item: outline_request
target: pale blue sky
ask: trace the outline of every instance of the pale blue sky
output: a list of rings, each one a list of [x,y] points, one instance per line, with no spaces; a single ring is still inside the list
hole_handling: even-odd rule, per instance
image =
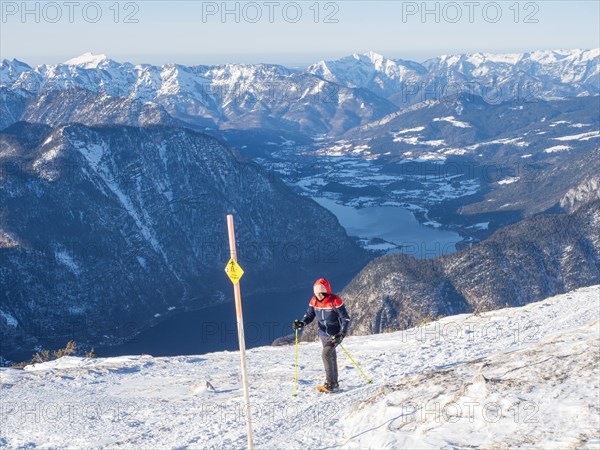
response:
[[[227,7],[233,10],[237,6],[239,13],[232,13],[221,19],[221,2],[178,1],[96,2],[78,1],[71,11],[64,2],[27,2],[28,13],[23,17],[22,2],[3,2],[0,26],[0,58],[17,58],[30,64],[57,63],[86,52],[103,53],[118,61],[159,64],[174,62],[185,64],[209,64],[231,62],[269,62],[292,66],[309,64],[322,59],[333,59],[357,52],[375,51],[389,57],[420,61],[443,54],[473,52],[520,52],[542,49],[589,48],[600,47],[600,1],[521,1],[479,2],[471,7],[468,2],[426,2],[427,8],[434,11],[422,18],[422,2],[373,1],[302,2],[227,2]],[[291,22],[299,11],[302,15],[296,23]],[[338,22],[326,23],[327,15]]]

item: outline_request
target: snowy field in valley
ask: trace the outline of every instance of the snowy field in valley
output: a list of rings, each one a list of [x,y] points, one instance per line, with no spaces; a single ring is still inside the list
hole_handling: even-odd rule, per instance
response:
[[[519,308],[504,309],[476,315],[451,316],[410,330],[379,335],[348,337],[343,344],[374,383],[368,385],[343,352],[338,351],[342,392],[322,395],[314,388],[323,381],[320,343],[300,344],[298,397],[293,397],[294,347],[263,347],[247,351],[255,446],[263,449],[306,448],[523,448],[600,448],[599,381],[600,285],[582,289]],[[245,448],[246,432],[238,352],[222,352],[195,356],[156,358],[147,355],[94,359],[67,357],[21,370],[0,368],[0,448],[121,448],[144,449],[183,448]]]

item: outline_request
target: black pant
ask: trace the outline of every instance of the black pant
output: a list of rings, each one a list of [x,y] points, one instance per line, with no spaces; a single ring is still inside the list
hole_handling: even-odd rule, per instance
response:
[[[322,358],[325,370],[326,376],[326,380],[334,384],[338,384],[338,374],[337,359],[336,344],[332,341],[330,336],[320,336],[321,341],[323,346],[322,354]]]

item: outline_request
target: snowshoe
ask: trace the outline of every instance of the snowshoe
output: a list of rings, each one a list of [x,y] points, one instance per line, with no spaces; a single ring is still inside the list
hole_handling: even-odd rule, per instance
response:
[[[339,384],[337,383],[332,383],[327,381],[322,385],[317,386],[317,390],[321,392],[330,393],[336,392],[339,388]]]

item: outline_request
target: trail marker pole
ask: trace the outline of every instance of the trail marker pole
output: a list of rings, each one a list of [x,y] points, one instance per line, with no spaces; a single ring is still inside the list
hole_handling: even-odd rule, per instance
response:
[[[297,389],[298,369],[298,329],[295,329],[295,366],[294,385],[293,396],[297,396]]]
[[[245,343],[241,296],[239,281],[244,272],[237,262],[236,245],[235,233],[234,228],[233,215],[229,214],[227,217],[227,221],[230,251],[230,259],[225,268],[225,272],[233,283],[235,301],[237,324],[241,363],[243,389],[246,414],[247,434],[248,450],[254,450],[253,442],[252,425],[247,370],[245,350]]]

